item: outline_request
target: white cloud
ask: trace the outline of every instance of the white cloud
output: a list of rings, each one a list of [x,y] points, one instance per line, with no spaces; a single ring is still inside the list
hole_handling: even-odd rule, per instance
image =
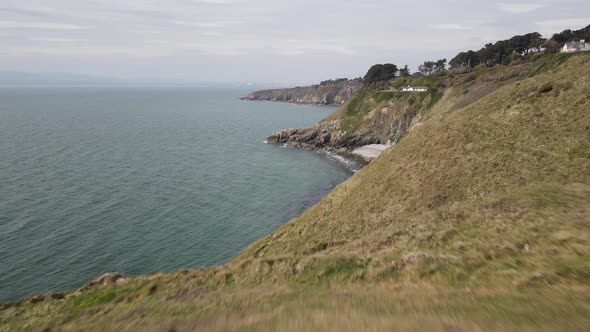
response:
[[[295,56],[302,55],[306,53],[323,53],[321,52],[343,55],[353,55],[357,52],[351,48],[330,42],[299,40],[289,40],[285,41],[280,41],[273,44],[271,48],[275,50],[277,54],[285,56]]]
[[[179,45],[176,51],[177,53],[186,52],[192,52],[200,54],[205,54],[219,56],[226,56],[230,57],[243,56],[247,54],[248,50],[254,48],[256,45],[249,45],[238,43],[233,44],[215,43],[210,43],[203,42],[199,43],[187,43]]]
[[[536,3],[501,3],[500,5],[499,3],[499,8],[503,11],[514,14],[519,14],[531,12],[538,9],[545,7],[545,5]]]
[[[131,31],[138,34],[156,35],[160,35],[164,33],[161,29],[147,28],[142,28],[138,29],[135,29]]]
[[[204,31],[200,33],[200,35],[205,36],[219,36],[223,35],[223,33],[215,31]]]
[[[471,29],[468,27],[464,26],[460,24],[452,23],[442,23],[440,24],[432,24],[431,27],[435,29],[442,30],[462,30]]]
[[[229,0],[199,0],[199,2],[209,4],[223,5],[230,4],[233,2]]]
[[[0,49],[0,55],[32,56],[36,55],[45,56],[67,56],[71,57],[82,56],[89,58],[111,56],[160,56],[170,54],[162,51],[156,53],[148,52],[134,48],[110,47],[102,47],[98,46],[79,48],[81,47],[67,47],[61,46],[57,47],[53,46],[51,47],[6,47]]]
[[[535,23],[538,27],[540,33],[547,35],[550,35],[554,33],[560,32],[566,29],[579,29],[588,26],[590,23],[590,16],[585,18],[570,18],[552,19],[539,21]]]
[[[0,28],[9,29],[32,29],[55,30],[78,30],[87,29],[87,27],[72,24],[58,23],[44,22],[10,21],[0,21]]]
[[[590,19],[578,13],[590,13],[590,2],[586,0],[569,0],[553,3],[548,0],[502,0],[495,2],[480,0],[455,0],[446,2],[427,0],[420,6],[404,6],[401,0],[342,1],[334,0],[111,0],[90,1],[70,0],[0,0],[0,70],[17,70],[34,66],[55,70],[84,72],[97,71],[115,75],[160,75],[166,77],[210,74],[214,78],[247,74],[251,80],[275,79],[277,75],[286,80],[301,78],[312,80],[329,78],[334,75],[361,75],[371,64],[388,62],[415,67],[426,59],[452,57],[460,51],[479,48],[486,43],[533,31],[539,31],[545,36],[570,28],[574,29],[590,24]]]
[[[31,37],[33,38],[28,38],[33,41],[37,41],[53,43],[69,43],[78,42],[81,40],[75,39],[63,38],[43,37]]]
[[[236,25],[241,23],[243,22],[235,20],[231,21],[215,21],[203,22],[193,21],[195,22],[189,21],[181,21],[175,20],[177,21],[173,21],[170,23],[177,25],[194,27],[205,28],[224,28]]]

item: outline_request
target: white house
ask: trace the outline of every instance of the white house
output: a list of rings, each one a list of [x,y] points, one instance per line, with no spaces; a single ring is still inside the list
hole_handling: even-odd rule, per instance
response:
[[[405,86],[402,86],[398,89],[401,91],[417,92],[421,92],[428,91],[429,88],[426,86],[415,86],[413,87],[409,85]]]
[[[519,53],[516,53],[520,56],[522,56],[533,53],[543,52],[547,49],[545,46],[541,45],[537,47],[535,47],[529,48]]]
[[[581,42],[571,42],[565,43],[562,49],[561,50],[562,53],[568,53],[580,51],[590,51],[590,42],[588,43],[583,40],[583,39],[579,41]]]

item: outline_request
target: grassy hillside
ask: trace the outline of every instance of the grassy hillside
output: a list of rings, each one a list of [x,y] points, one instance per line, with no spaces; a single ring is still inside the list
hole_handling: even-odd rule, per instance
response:
[[[38,329],[77,330],[233,330],[358,330],[371,326],[377,329],[493,331],[537,330],[590,330],[590,56],[582,54],[573,56],[551,55],[530,64],[464,73],[444,78],[445,90],[426,115],[396,144],[299,217],[256,242],[224,266],[131,278],[104,277],[73,293],[47,295],[8,305],[0,312],[0,330]],[[491,75],[506,75],[508,69],[519,73],[501,80]],[[349,115],[349,103],[338,112]],[[357,114],[372,112],[363,106]]]
[[[319,123],[307,128],[288,128],[277,132],[267,138],[268,142],[285,144],[289,146],[345,152],[364,145],[373,144],[397,143],[416,126],[421,124],[437,114],[463,108],[498,90],[503,87],[554,69],[572,57],[583,56],[577,53],[565,54],[538,55],[527,61],[515,61],[509,66],[496,66],[491,68],[481,65],[473,68],[463,67],[437,72],[430,76],[416,79],[400,77],[391,82],[382,82],[364,86],[344,105]],[[409,84],[430,86],[429,92],[408,92],[394,91],[390,89]]]

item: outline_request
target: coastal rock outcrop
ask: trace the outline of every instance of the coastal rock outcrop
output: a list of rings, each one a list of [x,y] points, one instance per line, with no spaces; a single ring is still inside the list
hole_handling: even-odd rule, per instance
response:
[[[438,91],[416,94],[384,92],[369,88],[361,90],[348,102],[327,118],[311,127],[303,128],[287,128],[274,133],[266,139],[268,143],[281,143],[291,147],[301,147],[315,150],[319,149],[331,151],[349,152],[359,147],[374,144],[388,145],[396,143],[416,125],[420,122],[422,117],[441,95]]]
[[[340,120],[334,120],[319,123],[311,127],[305,128],[288,128],[274,133],[267,138],[267,142],[273,144],[282,143],[292,147],[300,147],[310,149],[321,149],[329,151],[346,151],[359,146],[371,144],[378,144],[382,142],[380,138],[372,134],[370,129],[365,129],[350,133],[348,133],[340,129]]]
[[[319,84],[305,87],[300,87],[281,89],[273,89],[257,91],[249,94],[241,99],[244,100],[256,100],[293,103],[300,104],[325,105],[342,105],[352,97],[362,86],[362,81],[359,79],[347,80],[349,79],[338,79],[334,80],[323,81]]]
[[[92,280],[80,288],[79,290],[82,291],[94,288],[95,287],[107,286],[111,285],[120,284],[126,279],[125,276],[120,273],[106,273]]]

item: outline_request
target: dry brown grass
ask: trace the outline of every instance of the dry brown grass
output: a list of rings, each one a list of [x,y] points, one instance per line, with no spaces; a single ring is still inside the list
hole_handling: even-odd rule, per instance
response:
[[[263,245],[262,253],[283,254],[300,253],[322,243],[347,242],[378,230],[380,226],[411,222],[422,224],[420,215],[429,216],[434,211],[443,215],[457,203],[477,205],[483,198],[535,183],[549,183],[559,185],[571,183],[589,183],[590,168],[587,156],[590,146],[588,128],[590,121],[587,110],[590,68],[587,56],[568,63],[563,70],[520,82],[518,86],[503,89],[460,111],[448,111],[434,121],[428,121],[414,130],[397,145],[387,150],[383,155],[335,190],[303,215],[247,250],[242,257]],[[574,85],[572,87],[540,95],[536,91],[545,81],[553,81],[558,86]]]
[[[60,303],[38,304],[33,310],[10,309],[11,313],[20,316],[20,325],[13,320],[6,325],[0,325],[0,330],[42,330],[87,331],[103,330],[116,331],[124,330],[143,331],[224,331],[229,330],[274,331],[278,330],[291,331],[327,331],[389,330],[420,331],[426,330],[441,331],[455,330],[464,331],[532,331],[583,330],[590,324],[587,299],[580,292],[564,298],[562,289],[556,287],[542,292],[521,292],[517,294],[510,291],[494,289],[481,290],[437,288],[426,285],[382,283],[371,287],[355,285],[344,287],[279,287],[275,286],[217,289],[195,288],[179,297],[157,294],[150,297],[135,297],[132,302],[122,301],[109,303],[85,312],[80,316],[58,310]],[[168,289],[180,289],[178,284],[161,282]]]

